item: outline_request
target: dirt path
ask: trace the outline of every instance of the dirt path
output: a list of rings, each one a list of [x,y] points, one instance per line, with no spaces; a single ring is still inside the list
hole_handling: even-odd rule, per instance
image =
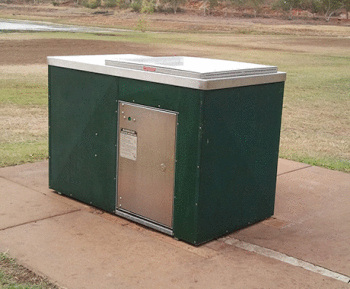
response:
[[[47,63],[46,56],[65,55],[77,55],[110,54],[128,53],[141,54],[146,54],[151,55],[156,53],[155,49],[151,47],[131,43],[93,40],[57,39],[32,39],[28,40],[0,40],[0,65],[11,65],[34,64],[43,64]]]

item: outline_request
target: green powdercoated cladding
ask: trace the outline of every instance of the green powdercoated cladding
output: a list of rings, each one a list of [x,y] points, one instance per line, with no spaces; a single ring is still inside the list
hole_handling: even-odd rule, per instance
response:
[[[118,141],[117,124],[118,100],[178,112],[173,223],[174,237],[197,245],[269,217],[273,215],[284,82],[206,91],[137,80],[50,66],[49,71],[49,144],[50,162],[49,175],[50,187],[66,195],[110,212],[115,211],[116,199],[116,145]]]
[[[118,87],[118,81],[115,77],[49,66],[49,154],[50,158],[49,167],[49,183],[50,187],[61,193],[110,212],[114,211],[116,183],[115,179],[116,163],[116,110],[117,106],[116,99],[116,94]]]
[[[205,92],[203,111],[200,172],[200,185],[198,207],[198,231],[197,242],[201,243],[270,217],[274,211],[274,205],[281,119],[284,82],[278,83],[209,91]]]

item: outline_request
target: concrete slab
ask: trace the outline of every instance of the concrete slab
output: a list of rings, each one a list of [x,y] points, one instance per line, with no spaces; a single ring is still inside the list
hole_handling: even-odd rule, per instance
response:
[[[53,216],[67,213],[75,211],[79,208],[68,205],[56,199],[44,195],[33,190],[4,179],[0,177],[0,230],[34,221]]]
[[[48,189],[47,161],[0,169],[0,251],[9,250],[10,255],[18,259],[20,263],[68,288],[164,288],[288,288],[292,287],[305,288],[348,288],[347,284],[270,258],[229,245],[220,239],[197,248],[115,216],[108,214],[54,193]],[[269,248],[349,276],[350,254],[350,226],[349,195],[350,175],[280,159],[279,163],[275,217],[235,233],[228,237]]]
[[[116,216],[108,220],[102,216],[85,211],[78,211],[73,213],[55,217],[22,226],[0,231],[0,250],[9,250],[9,254],[17,258],[25,265],[69,288],[253,288],[347,288],[346,284],[326,277],[230,246],[219,245],[215,247],[215,240],[211,249],[208,245],[196,248],[180,242],[176,242],[171,238],[136,225],[131,226],[120,224]]]
[[[340,273],[350,276],[350,193],[350,175],[317,167],[311,167],[284,174],[278,177],[275,211],[274,219],[259,223],[231,234],[232,237],[250,243],[269,248]]]
[[[0,168],[0,177],[25,187],[56,199],[67,204],[68,205],[81,208],[82,209],[86,209],[89,207],[84,204],[78,202],[66,197],[57,194],[53,194],[53,190],[49,189],[48,180],[48,161],[41,161],[43,162],[30,163],[22,165]]]
[[[277,175],[281,175],[287,173],[299,170],[305,168],[310,167],[310,165],[297,162],[289,160],[284,159],[280,159],[279,158],[278,163]]]
[[[30,163],[22,165],[0,168],[0,177],[7,179],[19,184],[42,193],[46,193],[50,192],[48,184],[48,161],[41,161],[43,162]]]

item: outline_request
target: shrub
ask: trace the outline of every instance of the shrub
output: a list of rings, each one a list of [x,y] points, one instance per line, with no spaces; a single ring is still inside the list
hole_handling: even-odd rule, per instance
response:
[[[168,3],[170,4],[174,13],[176,14],[177,10],[178,12],[179,6],[180,5],[186,2],[186,0],[163,0],[163,2]],[[216,0],[212,0],[214,1]]]
[[[150,14],[154,12],[155,8],[155,1],[153,0],[143,0],[142,3],[141,9],[141,13],[143,13]]]
[[[143,32],[145,32],[147,28],[147,23],[146,19],[142,16],[143,17],[140,17],[136,26],[136,30]]]
[[[95,9],[100,6],[101,6],[101,0],[84,0],[82,4],[84,5],[82,6],[84,6],[91,9]]]
[[[138,12],[140,12],[142,5],[142,0],[133,0],[130,6],[131,7],[133,11]]]
[[[118,5],[118,1],[116,0],[104,0],[104,6],[107,7],[116,7]]]

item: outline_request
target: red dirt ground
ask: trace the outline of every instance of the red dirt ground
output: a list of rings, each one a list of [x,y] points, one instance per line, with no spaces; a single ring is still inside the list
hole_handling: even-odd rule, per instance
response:
[[[133,53],[138,54],[144,54],[146,51],[150,55],[154,54],[154,49],[149,49],[149,52],[143,44],[143,46],[131,43],[127,43],[127,44],[119,42],[92,40],[94,41],[86,40],[62,39],[33,39],[29,40],[0,40],[0,65],[43,64],[47,63],[46,56],[65,55],[82,55],[105,54]]]

